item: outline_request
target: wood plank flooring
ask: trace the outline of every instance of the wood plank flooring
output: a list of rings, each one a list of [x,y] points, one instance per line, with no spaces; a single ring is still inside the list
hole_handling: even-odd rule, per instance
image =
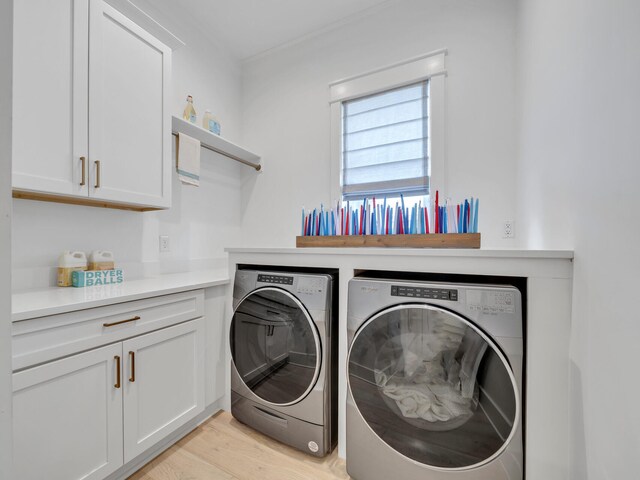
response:
[[[129,480],[297,480],[345,480],[350,478],[346,472],[344,461],[337,457],[337,448],[329,455],[321,459],[300,452],[261,434],[238,422],[227,412],[221,412],[207,421],[129,478]]]

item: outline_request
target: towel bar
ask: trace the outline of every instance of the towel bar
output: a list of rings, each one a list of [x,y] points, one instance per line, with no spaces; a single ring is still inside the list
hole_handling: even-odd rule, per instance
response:
[[[179,133],[183,133],[192,137],[200,141],[202,147],[214,152],[219,153],[243,164],[251,167],[257,171],[261,171],[262,167],[259,156],[219,136],[175,116],[172,116],[172,134],[177,137]]]

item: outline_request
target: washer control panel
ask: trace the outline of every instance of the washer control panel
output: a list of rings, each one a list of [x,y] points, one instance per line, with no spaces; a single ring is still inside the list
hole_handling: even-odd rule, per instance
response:
[[[458,290],[454,289],[431,288],[407,286],[391,285],[391,296],[428,299],[432,299],[454,301],[458,301]]]
[[[278,275],[268,274],[259,274],[257,280],[258,282],[267,283],[286,285],[293,285],[293,277],[289,276]]]
[[[470,311],[482,312],[484,314],[492,314],[507,313],[511,314],[515,313],[515,295],[513,292],[505,291],[469,290],[467,293],[467,306]]]

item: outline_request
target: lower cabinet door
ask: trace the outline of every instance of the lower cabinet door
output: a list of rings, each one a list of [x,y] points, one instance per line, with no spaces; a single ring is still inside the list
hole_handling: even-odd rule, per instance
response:
[[[129,461],[195,417],[204,410],[205,395],[204,390],[204,324],[201,318],[122,342],[125,361],[124,384],[124,462]]]
[[[118,343],[32,368],[13,374],[13,399],[14,465],[16,480],[95,480],[103,478],[123,465],[122,386],[121,370],[122,344]]]

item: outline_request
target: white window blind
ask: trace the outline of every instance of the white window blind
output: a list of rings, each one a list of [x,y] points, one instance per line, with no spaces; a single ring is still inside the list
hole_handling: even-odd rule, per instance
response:
[[[343,102],[342,194],[345,200],[354,200],[374,196],[425,195],[429,193],[429,80],[419,83]]]

